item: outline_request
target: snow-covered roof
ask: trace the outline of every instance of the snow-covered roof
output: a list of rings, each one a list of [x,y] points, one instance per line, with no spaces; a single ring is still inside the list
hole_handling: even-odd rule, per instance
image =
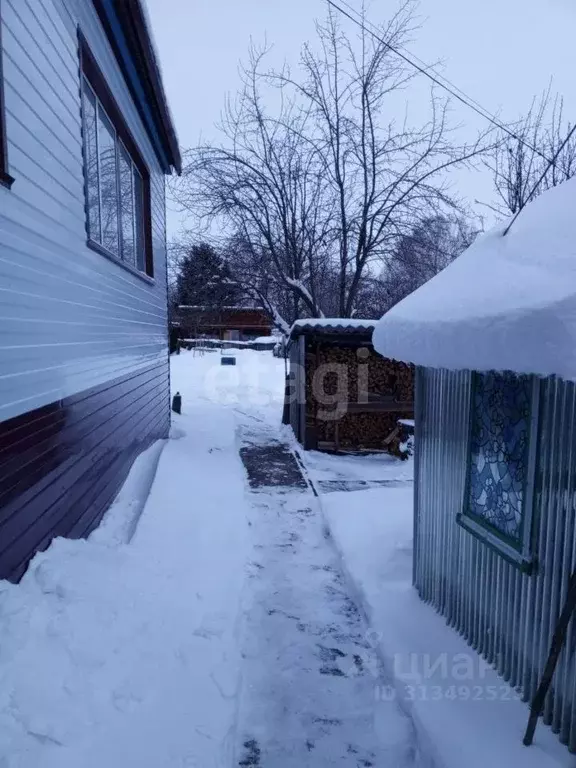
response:
[[[459,370],[501,370],[576,378],[576,178],[544,193],[523,210],[507,234],[503,236],[506,224],[478,238],[472,246],[446,269],[390,310],[378,323],[373,336],[374,347],[383,355],[423,366]]]
[[[378,322],[374,319],[344,318],[304,318],[294,322],[290,330],[290,337],[294,337],[304,333],[322,332],[338,334],[371,334]]]

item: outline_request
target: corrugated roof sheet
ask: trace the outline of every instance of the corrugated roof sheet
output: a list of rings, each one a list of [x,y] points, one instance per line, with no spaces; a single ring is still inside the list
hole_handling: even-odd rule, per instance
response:
[[[292,326],[290,333],[290,339],[303,334],[322,333],[332,335],[346,335],[371,336],[372,333],[378,321],[374,319],[342,318],[306,318],[297,320]]]

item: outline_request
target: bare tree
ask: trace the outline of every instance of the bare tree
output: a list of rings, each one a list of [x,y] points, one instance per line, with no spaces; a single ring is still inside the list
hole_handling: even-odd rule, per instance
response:
[[[337,219],[338,309],[341,316],[351,316],[354,312],[363,277],[372,261],[386,259],[401,235],[410,230],[423,215],[432,215],[455,204],[447,190],[447,171],[455,165],[471,161],[483,148],[480,139],[471,146],[455,147],[448,124],[448,103],[431,92],[429,120],[413,127],[406,118],[399,121],[385,116],[398,110],[389,108],[405,85],[416,76],[391,49],[403,47],[413,29],[413,2],[407,0],[387,24],[381,26],[377,40],[362,29],[357,46],[343,35],[333,14],[329,14],[326,24],[316,26],[323,53],[317,57],[309,46],[304,47],[302,61],[305,77],[303,84],[280,76],[281,83],[289,82],[307,100],[316,119],[317,130],[314,141],[332,189]]]
[[[431,92],[429,119],[413,126],[405,114],[399,119],[390,116],[402,111],[400,92],[415,75],[390,48],[402,46],[413,30],[413,0],[406,0],[391,21],[379,29],[379,41],[363,30],[357,40],[346,37],[332,12],[324,24],[317,24],[318,49],[304,45],[297,75],[286,69],[276,72],[265,69],[266,50],[252,50],[241,93],[233,104],[228,103],[221,127],[223,138],[221,146],[205,145],[191,151],[175,196],[184,208],[233,232],[245,244],[245,271],[251,285],[265,284],[267,297],[282,292],[290,297],[288,317],[320,316],[327,311],[345,317],[356,314],[365,278],[370,275],[372,265],[386,261],[401,236],[409,232],[423,216],[433,216],[456,206],[448,188],[448,172],[456,165],[471,162],[483,149],[483,137],[469,146],[455,146],[448,122],[448,103]],[[277,109],[267,112],[263,93]]]
[[[494,175],[494,183],[498,198],[496,212],[503,215],[516,214],[529,202],[544,191],[561,183],[576,175],[576,134],[562,146],[573,127],[565,118],[563,98],[557,94],[553,96],[549,88],[539,98],[534,100],[528,112],[513,128],[515,137],[505,134],[495,145],[489,163]]]
[[[293,313],[297,317],[301,305],[312,315],[321,315],[321,308],[315,297],[317,281],[316,265],[326,258],[330,217],[325,215],[325,197],[320,167],[312,147],[301,139],[306,130],[307,115],[291,101],[282,98],[276,117],[267,116],[262,103],[259,67],[265,52],[251,49],[249,67],[245,68],[243,88],[234,103],[228,103],[221,125],[224,141],[222,146],[202,146],[189,153],[181,181],[176,188],[175,197],[185,208],[211,221],[216,220],[231,233],[232,243],[241,244],[244,265],[243,282],[257,289],[261,282],[274,282],[292,295]]]
[[[480,231],[479,227],[472,224],[468,218],[460,215],[450,216],[435,216],[426,218],[413,227],[412,231],[403,235],[398,241],[374,287],[374,292],[383,313],[444,269],[465,250],[470,246]]]

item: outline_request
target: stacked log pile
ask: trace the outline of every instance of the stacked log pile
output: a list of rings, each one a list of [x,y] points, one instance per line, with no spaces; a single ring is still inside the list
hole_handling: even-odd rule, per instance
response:
[[[311,443],[327,450],[385,450],[399,456],[400,434],[394,435],[399,418],[413,418],[413,367],[406,364],[381,357],[370,346],[364,347],[340,346],[318,343],[311,339],[307,345],[306,368],[306,414],[307,430],[311,436]],[[390,396],[396,401],[411,404],[406,410],[386,412],[378,411],[350,413],[346,407],[348,403],[366,402],[382,396]]]

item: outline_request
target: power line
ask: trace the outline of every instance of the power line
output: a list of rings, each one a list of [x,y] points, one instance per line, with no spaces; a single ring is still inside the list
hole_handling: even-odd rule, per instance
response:
[[[455,84],[443,75],[439,73],[431,66],[425,62],[412,52],[409,57],[406,53],[406,59],[411,65],[415,60],[425,71],[424,73],[427,77],[429,72],[433,72],[434,76],[442,87],[447,83],[447,90],[453,89],[468,102],[478,108],[479,112],[483,116],[495,121],[499,126],[496,116],[483,107],[477,100],[467,94]],[[368,20],[364,20],[359,12],[346,0],[339,0],[340,4],[345,6],[350,11],[360,18],[360,20],[371,28],[370,33],[374,35],[378,33],[378,29],[376,25]],[[387,46],[400,56],[403,55],[398,51],[394,50],[388,42]],[[514,138],[519,138],[514,134]]]
[[[544,179],[549,170],[555,163],[560,154],[569,141],[576,132],[576,125],[574,125],[563,142],[562,143],[549,163],[530,192],[527,200],[530,201],[535,192]],[[504,231],[503,236],[506,236],[524,208],[524,206],[518,210]]]
[[[363,30],[371,35],[383,45],[392,51],[396,55],[466,106],[504,132],[527,147],[551,165],[555,163],[556,157],[551,160],[537,148],[516,134],[499,121],[471,97],[444,77],[440,75],[424,62],[413,55],[409,56],[383,39],[378,33],[366,26],[364,20],[357,18],[338,4],[333,0],[326,0],[327,3]],[[351,12],[359,15],[357,11],[344,0],[340,0]],[[376,26],[369,22],[370,26]]]

